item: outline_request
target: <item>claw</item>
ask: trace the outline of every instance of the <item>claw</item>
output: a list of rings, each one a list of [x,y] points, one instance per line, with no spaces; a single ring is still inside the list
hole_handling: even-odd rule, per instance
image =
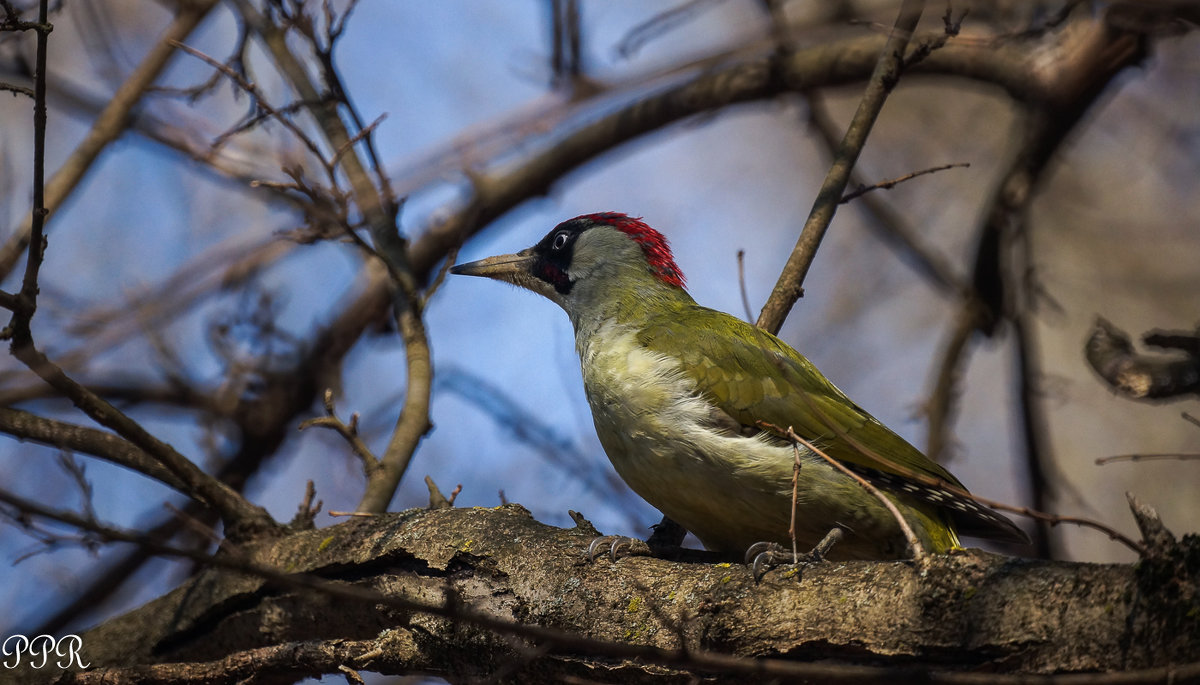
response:
[[[781,545],[771,542],[760,542],[752,544],[746,551],[745,562],[751,566],[752,574],[757,583],[771,566],[793,562],[804,563],[814,563],[823,562],[827,553],[844,535],[843,529],[835,527],[831,529],[813,549],[803,555],[795,556]]]
[[[625,536],[614,535],[596,537],[589,545],[587,552],[589,562],[595,563],[596,558],[604,554],[603,548],[608,545],[607,552],[613,562],[617,561],[624,556],[643,555],[648,555],[650,551],[645,542]]]
[[[770,567],[792,561],[792,555],[785,550],[780,544],[768,542],[758,542],[747,549],[747,562],[751,565],[752,575],[757,583]]]
[[[610,540],[614,536],[601,536],[592,540],[587,550],[587,554],[589,562],[594,563],[597,555],[597,549]]]
[[[779,546],[775,543],[765,542],[757,542],[748,547],[745,553],[744,563],[751,564],[753,560],[770,549],[772,545]]]

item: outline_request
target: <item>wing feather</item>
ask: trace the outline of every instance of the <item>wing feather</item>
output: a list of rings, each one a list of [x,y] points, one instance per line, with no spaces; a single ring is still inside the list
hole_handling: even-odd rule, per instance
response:
[[[912,474],[938,479],[965,491],[965,487],[950,473],[869,414],[829,381],[811,362],[775,336],[727,314],[690,303],[686,310],[651,319],[638,335],[639,342],[649,349],[681,360],[683,372],[695,382],[698,391],[719,410],[742,426],[745,433],[762,427],[759,421],[793,431],[821,447],[830,456],[865,473],[877,472],[890,484],[912,481]],[[1004,517],[968,499],[948,497],[946,492],[922,499],[946,511],[964,533],[1015,541],[1025,539],[1024,533]],[[680,319],[689,322],[686,340],[679,333]]]

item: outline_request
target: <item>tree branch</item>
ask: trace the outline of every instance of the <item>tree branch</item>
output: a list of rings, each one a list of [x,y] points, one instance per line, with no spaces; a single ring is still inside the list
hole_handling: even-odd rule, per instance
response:
[[[189,0],[178,4],[178,11],[171,24],[125,81],[117,90],[94,122],[83,142],[77,147],[45,186],[45,206],[47,218],[58,208],[86,174],[105,147],[119,137],[127,127],[132,110],[141,102],[144,95],[175,53],[174,43],[185,39],[202,21],[216,4],[216,0]],[[25,221],[0,249],[0,280],[6,277],[16,265],[20,256],[30,244],[32,225]]]
[[[802,565],[800,578],[773,571],[758,585],[742,565],[669,562],[632,557],[613,564],[588,564],[581,559],[592,533],[584,528],[558,529],[539,524],[517,505],[492,510],[444,508],[362,518],[244,549],[244,556],[208,559],[214,565],[170,594],[82,635],[91,672],[59,675],[59,682],[200,682],[198,674],[226,680],[245,673],[250,656],[262,656],[254,678],[325,674],[342,665],[383,673],[430,672],[458,680],[510,672],[532,679],[598,678],[628,682],[666,682],[685,671],[721,676],[720,682],[770,677],[838,682],[933,680],[946,683],[1017,683],[1066,663],[1068,671],[1119,671],[1144,678],[1154,672],[1127,670],[1200,661],[1200,642],[1143,640],[1173,611],[1157,601],[1162,588],[1130,566],[1024,561],[976,552],[932,556],[923,572],[902,561]],[[312,660],[282,659],[278,651],[291,647]],[[1176,674],[1199,672],[1196,666],[1179,665]],[[464,642],[463,623],[476,627]],[[1179,544],[1167,535],[1165,551]]]
[[[22,440],[30,440],[46,445],[94,456],[143,474],[183,493],[188,494],[187,486],[167,468],[128,441],[111,433],[39,416],[16,408],[0,407],[0,430]]]
[[[923,0],[904,0],[893,28],[878,59],[859,106],[837,151],[834,161],[816,198],[796,244],[772,292],[759,315],[757,325],[772,333],[778,333],[787,315],[803,291],[802,285],[820,243],[844,194],[851,173],[883,104],[899,79],[904,63],[905,51],[919,21],[924,5]]]

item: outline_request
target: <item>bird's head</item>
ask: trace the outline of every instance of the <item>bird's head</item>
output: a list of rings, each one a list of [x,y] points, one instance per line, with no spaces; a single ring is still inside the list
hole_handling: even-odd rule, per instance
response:
[[[560,305],[573,319],[587,309],[626,300],[683,291],[684,278],[673,257],[665,237],[639,219],[615,212],[582,215],[559,224],[534,246],[513,254],[495,256],[453,267],[450,273],[486,277],[511,283],[538,293]]]

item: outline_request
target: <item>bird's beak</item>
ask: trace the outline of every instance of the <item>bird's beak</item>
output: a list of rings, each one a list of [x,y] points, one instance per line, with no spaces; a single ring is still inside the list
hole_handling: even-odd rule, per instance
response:
[[[562,306],[563,302],[561,297],[549,283],[534,276],[533,270],[537,259],[532,247],[514,254],[499,255],[452,267],[449,273],[463,275],[480,276],[510,283],[541,295]]]
[[[517,253],[493,256],[480,260],[454,266],[450,269],[450,273],[454,274],[486,277],[511,283],[525,287],[530,287],[525,283],[530,277],[531,271],[535,258],[531,248]]]

